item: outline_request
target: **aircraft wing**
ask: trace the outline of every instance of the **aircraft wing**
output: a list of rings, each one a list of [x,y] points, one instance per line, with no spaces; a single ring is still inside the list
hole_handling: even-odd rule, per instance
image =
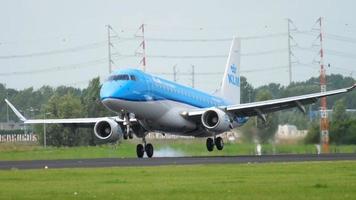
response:
[[[9,102],[6,98],[5,101],[16,115],[24,124],[68,124],[85,125],[94,124],[99,121],[107,119],[111,119],[117,121],[115,122],[123,123],[124,121],[125,120],[118,117],[109,117],[89,118],[78,118],[58,119],[27,119]],[[138,120],[134,119],[130,119],[130,122],[135,122]]]
[[[277,111],[295,107],[299,108],[302,112],[306,112],[305,111],[304,105],[315,103],[319,98],[329,96],[345,93],[352,91],[356,87],[356,83],[353,86],[346,88],[324,92],[310,94],[298,96],[284,98],[257,102],[243,104],[224,106],[218,107],[223,110],[236,116],[243,117],[258,116],[265,120],[264,114]],[[194,110],[187,112],[182,113],[183,116],[193,117],[196,116],[201,115],[210,108],[200,109]]]

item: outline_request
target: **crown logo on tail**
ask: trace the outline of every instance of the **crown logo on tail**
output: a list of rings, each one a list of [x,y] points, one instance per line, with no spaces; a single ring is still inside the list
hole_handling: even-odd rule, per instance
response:
[[[237,70],[237,68],[235,64],[232,64],[230,67],[230,68],[232,72],[232,73],[236,74]]]

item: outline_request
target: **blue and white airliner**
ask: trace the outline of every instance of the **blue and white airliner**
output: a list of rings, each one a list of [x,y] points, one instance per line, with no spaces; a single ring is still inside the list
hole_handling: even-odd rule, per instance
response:
[[[295,107],[305,112],[304,105],[315,103],[319,98],[348,92],[354,89],[356,85],[348,88],[318,93],[272,100],[240,104],[240,78],[239,74],[240,58],[240,40],[234,37],[230,50],[220,90],[213,95],[170,81],[149,74],[137,69],[122,69],[113,72],[101,87],[100,98],[104,106],[114,112],[117,116],[94,118],[50,119],[26,119],[9,101],[5,100],[18,117],[26,124],[74,124],[78,126],[86,126],[90,125],[94,127],[94,133],[97,138],[105,142],[115,142],[123,138],[126,139],[135,137],[142,138],[142,144],[138,144],[136,149],[138,158],[142,158],[146,152],[147,157],[152,157],[154,152],[153,145],[146,142],[145,137],[149,132],[160,132],[164,134],[170,134],[199,137],[207,137],[206,146],[208,151],[213,151],[215,145],[218,150],[222,150],[224,145],[223,140],[219,135],[246,123],[251,116],[256,116],[265,121],[267,113]]]

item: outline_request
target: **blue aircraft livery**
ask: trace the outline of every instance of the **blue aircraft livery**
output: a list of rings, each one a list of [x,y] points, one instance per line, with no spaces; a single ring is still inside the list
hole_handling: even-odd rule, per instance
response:
[[[237,76],[238,69],[236,65],[234,64],[233,63],[230,67],[230,71],[231,71],[228,75],[228,82],[233,85],[238,86],[240,86],[240,78],[241,77]]]

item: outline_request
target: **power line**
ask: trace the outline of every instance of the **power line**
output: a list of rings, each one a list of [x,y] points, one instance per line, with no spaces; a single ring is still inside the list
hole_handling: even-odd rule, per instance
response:
[[[272,67],[259,69],[243,70],[241,70],[241,73],[249,73],[260,72],[264,71],[277,70],[284,69],[288,69],[288,66],[275,66],[277,67]]]
[[[220,55],[192,55],[194,56],[188,55],[157,55],[149,54],[145,56],[151,58],[159,58],[176,59],[190,59],[203,58],[201,59],[208,58],[225,58],[228,56],[224,54]],[[112,54],[115,55],[117,57],[138,57],[141,55],[131,54]]]
[[[231,42],[232,38],[228,37],[229,38],[212,38],[202,39],[182,38],[160,38],[150,37],[146,37],[145,40],[151,42]],[[274,33],[276,34],[271,34],[261,35],[251,36],[239,37],[240,39],[245,40],[249,40],[262,39],[269,38],[286,36],[288,34],[286,33]],[[112,38],[116,40],[123,41],[129,41],[131,40],[136,41],[140,39],[140,38],[135,36],[131,37],[113,36]]]
[[[95,78],[98,78],[96,77],[92,77],[94,78],[79,81],[77,81],[69,83],[65,83],[63,84],[62,82],[62,85],[72,85],[76,86],[84,84],[89,84],[89,82],[93,80]],[[99,76],[99,79],[104,79],[104,78],[103,76]]]
[[[315,70],[319,70],[321,69],[317,67],[320,67],[314,63],[315,64],[311,63],[303,63],[297,62],[296,64],[300,66],[310,68]],[[352,73],[356,71],[356,68],[355,70],[351,69],[350,69],[347,67],[341,67],[332,65],[330,68],[333,69],[339,70],[341,71],[348,72]]]
[[[201,58],[199,59],[214,58],[225,58],[228,56],[226,55],[198,55],[194,56],[196,55],[191,56],[189,55],[177,55],[179,56],[171,55],[147,55],[147,57],[152,58],[158,58],[175,59],[194,59]]]
[[[352,59],[356,59],[356,54],[349,53],[331,49],[324,49],[324,53],[329,54],[327,55],[332,55],[336,56],[345,57]],[[295,47],[300,50],[314,52],[316,51],[314,47],[303,47],[297,46],[299,47]]]
[[[265,55],[279,53],[284,53],[288,51],[288,48],[279,48],[281,49],[277,49],[265,51],[254,52],[246,53],[241,53],[241,56],[256,56]]]
[[[335,40],[345,42],[352,43],[356,43],[356,38],[348,37],[335,34],[326,34],[326,38]]]
[[[94,60],[82,63],[68,65],[52,67],[48,68],[44,68],[36,70],[20,71],[4,73],[0,73],[0,76],[11,76],[18,75],[35,74],[40,73],[53,72],[67,70],[71,70],[80,68],[87,67],[106,62],[107,58],[103,59]]]
[[[5,59],[24,58],[32,57],[45,56],[58,54],[71,53],[86,50],[98,48],[102,47],[107,43],[103,42],[94,42],[96,43],[92,43],[79,46],[76,47],[63,49],[55,50],[40,52],[31,53],[27,54],[20,54],[14,55],[0,56],[0,59]]]
[[[324,37],[331,40],[335,40],[337,41],[351,43],[355,43],[356,45],[356,38],[345,36],[340,35],[331,33],[325,33]],[[305,31],[299,31],[299,30],[294,33],[307,35],[312,36],[314,36],[318,33],[317,30]]]
[[[288,69],[288,66],[274,66],[276,67],[262,68],[256,68],[248,70],[242,70],[239,72],[244,73],[251,73],[262,72],[267,71],[284,69]],[[203,76],[211,76],[218,75],[220,76],[225,73],[223,71],[211,72],[195,72],[194,70],[194,74],[196,75]],[[153,74],[163,75],[167,75],[171,76],[175,74],[171,72],[149,72]],[[178,73],[176,72],[177,75],[182,76],[192,76],[192,72],[182,72]]]
[[[259,35],[256,36],[242,37],[240,37],[240,39],[245,40],[263,39],[267,38],[278,37],[284,37],[289,33],[277,33],[273,34]]]
[[[12,41],[0,41],[0,46],[3,45],[16,45],[21,44],[21,45],[25,44],[29,44],[33,43],[37,44],[50,41],[60,42],[65,43],[63,42],[67,42],[68,38],[72,37],[70,36],[58,36],[56,37],[44,37],[32,39],[27,39]]]
[[[337,56],[350,58],[352,59],[356,59],[356,54],[349,53],[345,52],[338,51],[336,50],[326,49],[326,53]]]
[[[199,58],[200,59],[219,58],[227,58],[228,56],[227,54],[207,55],[160,55],[148,54],[147,57],[152,58],[157,58],[176,59],[195,59]],[[265,51],[255,52],[246,53],[242,53],[241,56],[258,56],[272,54],[279,53],[283,53],[287,51],[289,49],[283,48],[279,49]],[[111,54],[117,57],[138,57],[141,55],[135,54],[124,54],[114,53],[116,54]]]

